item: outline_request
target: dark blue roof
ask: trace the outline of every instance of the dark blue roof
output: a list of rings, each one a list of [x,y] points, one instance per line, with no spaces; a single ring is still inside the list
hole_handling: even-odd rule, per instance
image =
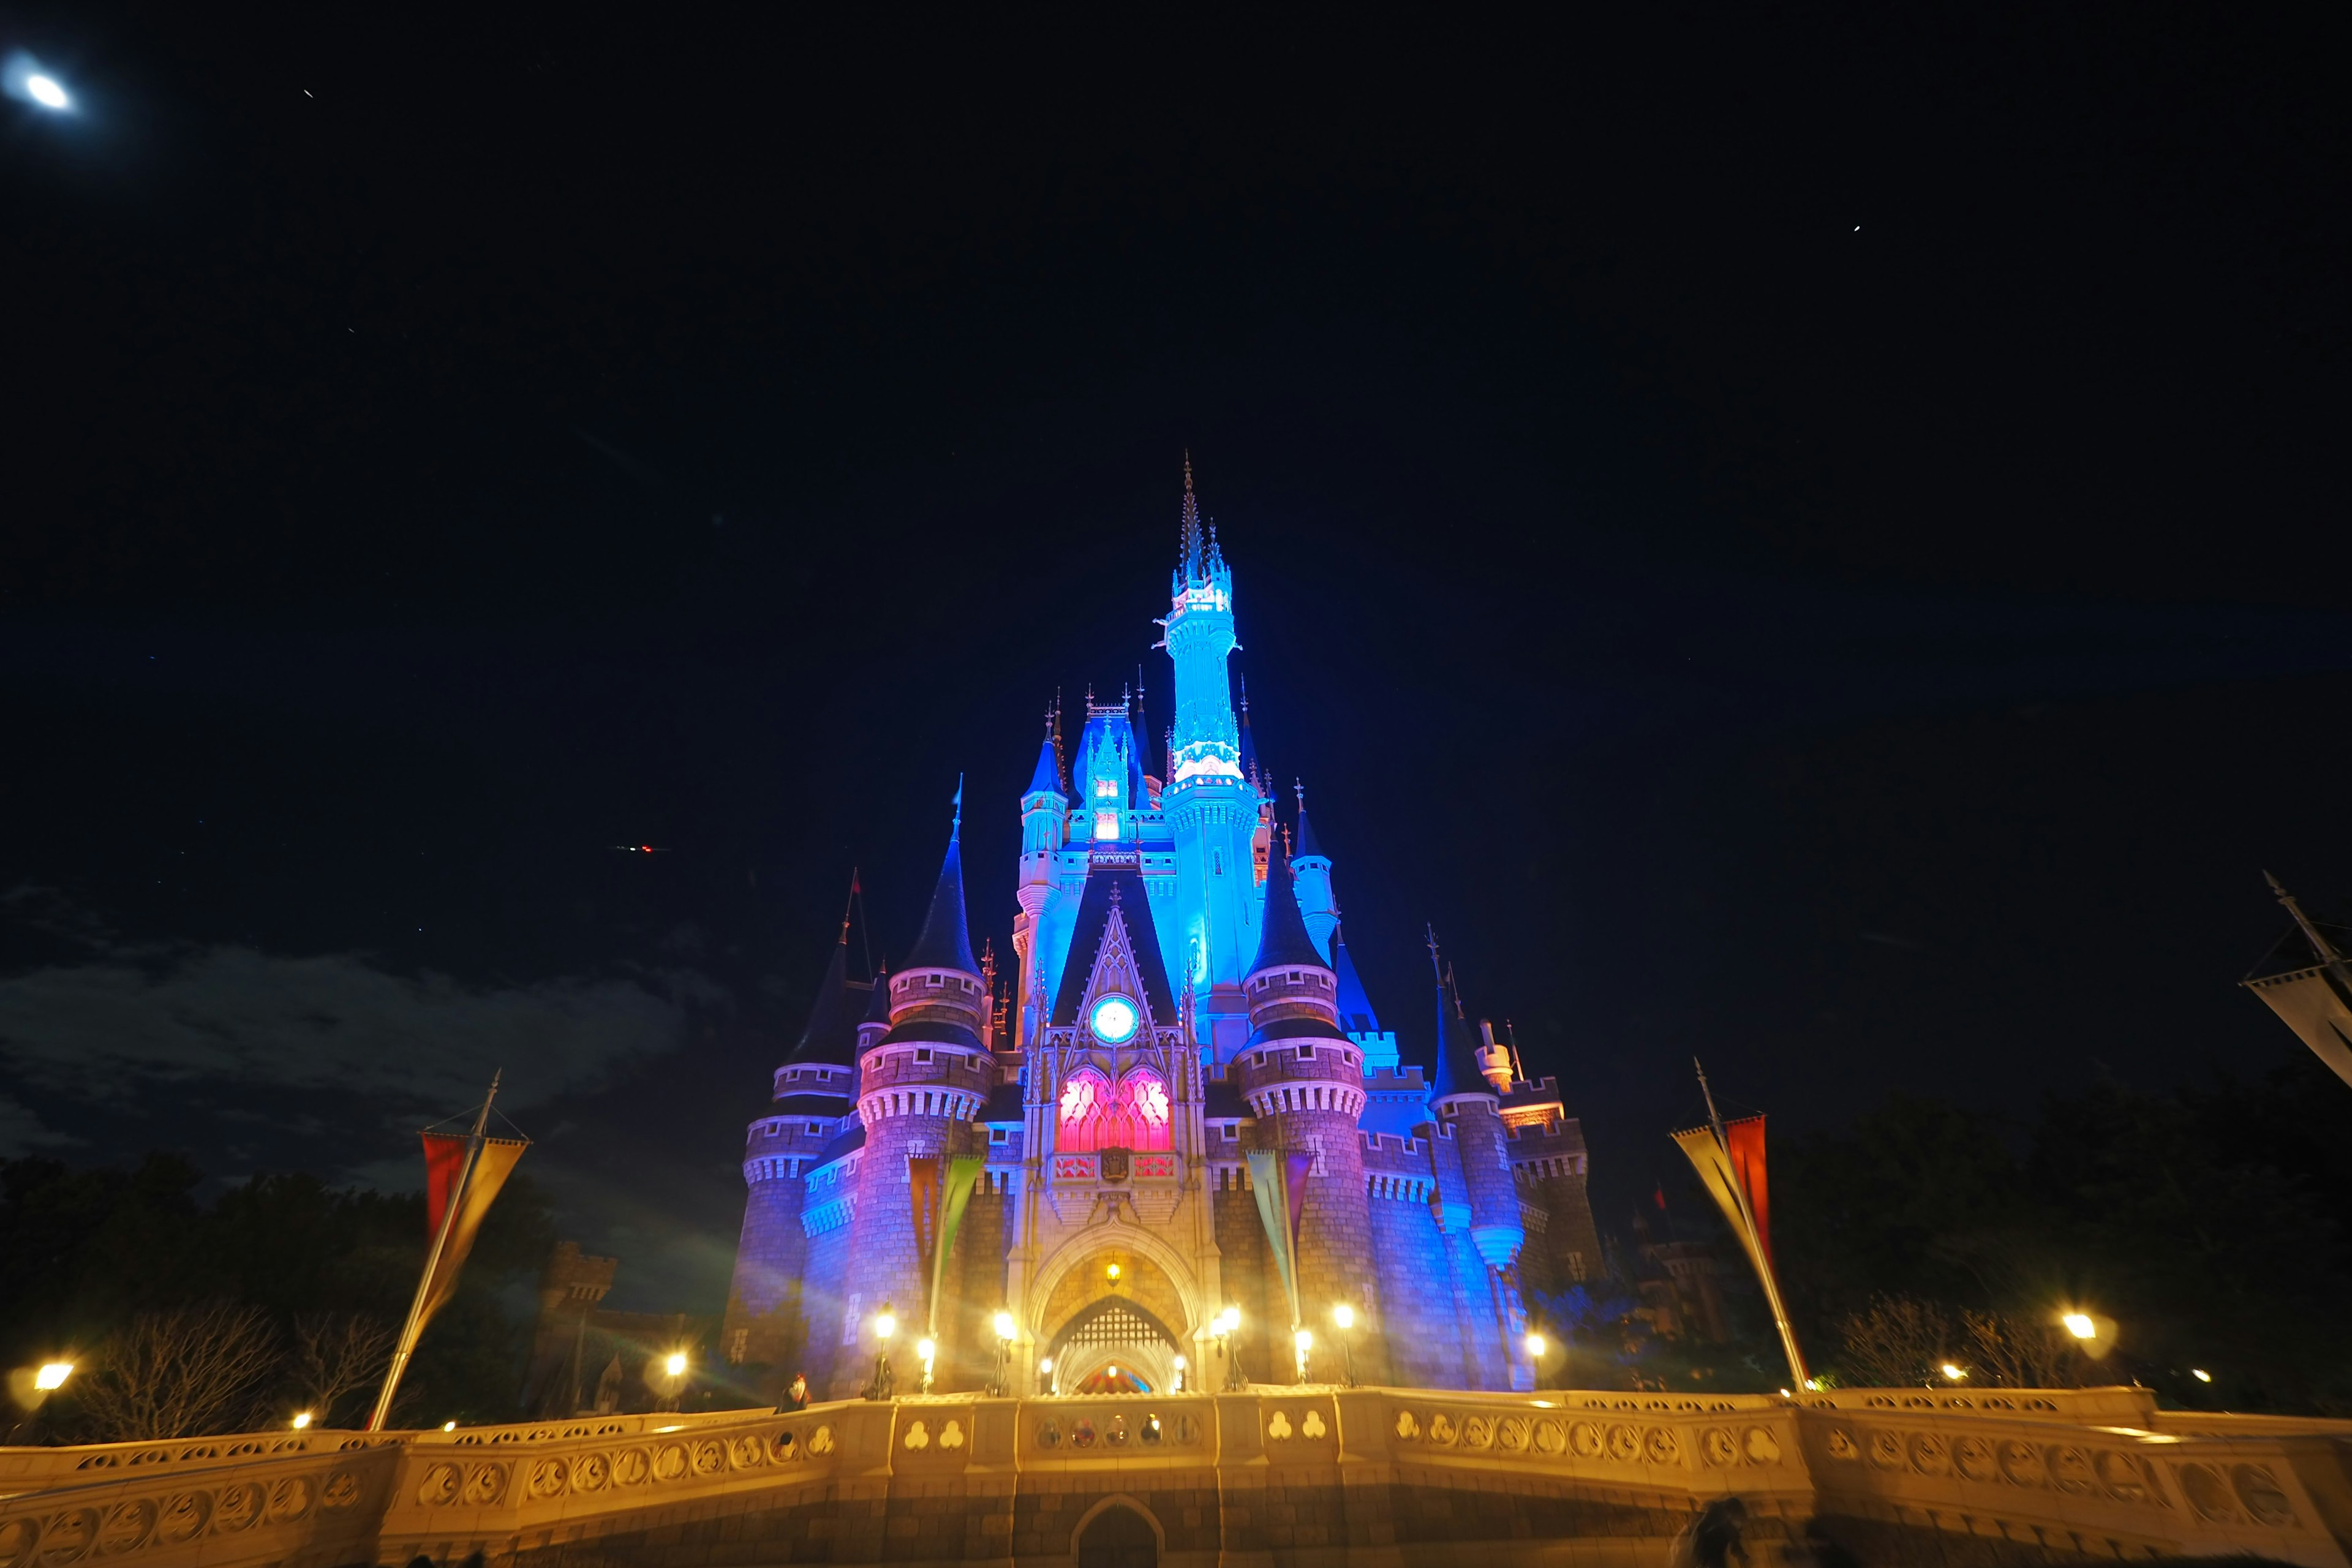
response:
[[[770,1114],[790,1117],[814,1117],[825,1120],[837,1119],[844,1114],[847,1093],[846,1082],[839,1090],[814,1090],[801,1085],[792,1086],[792,1093],[771,1102]]]
[[[866,1007],[860,1021],[864,1023],[887,1023],[889,1018],[889,982],[887,971],[877,974],[871,982]]]
[[[1163,962],[1147,890],[1138,868],[1132,864],[1090,864],[1061,979],[1048,1019],[1055,1027],[1073,1026],[1108,926],[1114,889],[1118,891],[1119,910],[1134,950],[1145,1000],[1154,1021],[1165,1027],[1178,1021],[1175,1001]]]
[[[979,1121],[985,1123],[1019,1124],[1024,1121],[1024,1114],[1022,1087],[1018,1080],[998,1083],[992,1090]]]
[[[866,1141],[866,1128],[862,1121],[857,1121],[828,1142],[816,1156],[816,1164],[821,1166],[850,1152],[863,1148]]]
[[[1320,848],[1311,826],[1310,819],[1302,799],[1299,805],[1295,857],[1301,858],[1328,858]]]
[[[1300,1038],[1330,1039],[1335,1032],[1333,1026],[1317,1018],[1305,1016],[1296,1016],[1276,1020],[1253,1031],[1244,1044],[1249,1047]]]
[[[977,977],[979,969],[970,947],[961,860],[959,830],[952,832],[925,921],[903,967],[910,969],[930,968],[956,970]]]
[[[1475,1057],[1480,1042],[1475,1026],[1464,1016],[1457,1001],[1442,984],[1438,988],[1439,1037],[1436,1065],[1432,1080],[1432,1100],[1462,1094],[1492,1094],[1491,1087],[1479,1070]]]
[[[1239,756],[1240,769],[1245,777],[1255,778],[1258,768],[1258,757],[1248,710],[1244,686],[1240,715]]]
[[[1342,1027],[1352,1034],[1381,1033],[1377,1016],[1344,942],[1342,931],[1335,925],[1332,934],[1332,966],[1337,982],[1338,1009]]]
[[[856,1006],[845,978],[845,938],[835,946],[806,1024],[792,1053],[786,1058],[786,1065],[824,1064],[848,1066],[855,1060]]]
[[[1024,795],[1050,795],[1066,803],[1067,798],[1062,790],[1059,773],[1059,762],[1052,736],[1048,734],[1042,743],[1037,762]]]
[[[1282,966],[1299,965],[1328,969],[1327,963],[1308,935],[1298,903],[1287,858],[1276,853],[1269,853],[1268,874],[1265,885],[1261,943],[1249,973]]]

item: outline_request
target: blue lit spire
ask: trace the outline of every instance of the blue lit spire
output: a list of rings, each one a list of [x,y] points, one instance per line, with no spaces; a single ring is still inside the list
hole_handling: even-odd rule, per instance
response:
[[[955,799],[955,823],[926,919],[904,967],[908,969],[950,969],[976,976],[981,973],[969,944],[960,848],[960,823],[962,788],[961,779]]]
[[[1061,787],[1059,759],[1053,729],[1054,715],[1048,714],[1046,730],[1031,781],[1024,793],[1024,798],[1041,795],[1050,795],[1067,801]]]
[[[1433,1105],[1461,1095],[1492,1094],[1477,1059],[1478,1036],[1463,1013],[1459,999],[1440,963],[1438,948],[1432,930],[1427,940],[1436,981],[1437,1032],[1435,1062],[1430,1095]]]
[[[1269,854],[1267,874],[1264,888],[1265,910],[1259,949],[1248,973],[1254,973],[1272,967],[1295,965],[1328,968],[1309,936],[1297,900],[1288,858],[1277,852]]]
[[[1374,1009],[1345,943],[1342,931],[1335,925],[1332,941],[1332,968],[1336,977],[1338,1009],[1344,1027],[1352,1035],[1378,1034],[1382,1032]]]
[[[1233,579],[1212,530],[1203,531],[1187,455],[1178,566],[1171,576],[1171,608],[1160,624],[1173,668],[1175,689],[1174,752],[1169,782],[1174,785],[1197,777],[1241,778],[1239,740],[1225,662],[1238,645],[1234,629]]]

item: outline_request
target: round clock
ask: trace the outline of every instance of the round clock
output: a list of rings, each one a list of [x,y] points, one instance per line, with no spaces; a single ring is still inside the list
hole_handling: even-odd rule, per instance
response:
[[[1097,1001],[1092,1010],[1090,1021],[1092,1032],[1097,1039],[1108,1044],[1122,1044],[1134,1035],[1139,1020],[1135,1005],[1121,996],[1106,996]]]

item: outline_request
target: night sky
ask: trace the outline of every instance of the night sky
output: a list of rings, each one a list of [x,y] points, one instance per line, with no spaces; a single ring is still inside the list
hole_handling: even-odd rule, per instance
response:
[[[1476,1012],[1507,1017],[1591,1137],[1604,1226],[1670,1169],[1698,1054],[1726,1097],[1790,1130],[1833,1125],[1900,1089],[2022,1111],[2104,1071],[2142,1087],[2267,1068],[2303,1047],[2235,983],[2280,932],[2264,867],[2326,910],[2352,908],[2347,504],[2344,13],[2136,5],[1989,10],[1664,9],[1538,34],[1353,13],[1295,24],[1171,10],[1129,21],[892,16],[809,25],[776,7],[698,26],[662,8],[537,17],[68,6],[0,13],[0,50],[26,48],[78,95],[69,117],[0,100],[8,387],[0,515],[0,1152],[101,1164],[177,1147],[224,1182],[270,1168],[414,1187],[415,1127],[475,1102],[494,1068],[570,1234],[624,1259],[616,1305],[717,1309],[740,1213],[740,1139],[804,1011],[857,864],[880,959],[911,941],[963,773],[975,936],[1008,953],[1017,807],[1047,703],[1143,678],[1155,733],[1170,711],[1157,635],[1187,450],[1233,565],[1253,722],[1275,773],[1303,780],[1374,1002],[1426,1062],[1432,921]]]

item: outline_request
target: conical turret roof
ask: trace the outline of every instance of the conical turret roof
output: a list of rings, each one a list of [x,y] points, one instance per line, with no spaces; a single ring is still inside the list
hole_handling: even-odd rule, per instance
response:
[[[1491,1087],[1482,1073],[1475,1055],[1481,1042],[1475,1028],[1465,1016],[1450,984],[1441,980],[1437,993],[1438,1015],[1438,1048],[1432,1090],[1433,1101],[1467,1093],[1492,1095]]]
[[[970,947],[960,848],[960,794],[959,788],[959,823],[951,835],[923,926],[903,966],[909,969],[951,969],[977,976],[980,970]]]
[[[1249,973],[1286,965],[1309,965],[1318,968],[1328,968],[1307,930],[1297,900],[1288,858],[1278,852],[1270,852],[1265,891],[1265,903],[1260,948]]]
[[[1321,849],[1312,828],[1310,819],[1304,803],[1302,791],[1299,797],[1296,858],[1328,858]]]
[[[867,1024],[887,1024],[890,1016],[889,988],[889,975],[885,970],[877,973],[873,979],[867,1003],[861,1023]]]
[[[1066,802],[1060,782],[1059,759],[1050,729],[1041,744],[1041,750],[1031,779],[1024,793],[1024,797],[1041,795],[1051,795]]]
[[[816,1064],[847,1066],[855,1060],[856,1009],[845,978],[845,937],[835,944],[803,1032],[785,1063],[792,1066]]]
[[[1335,926],[1332,934],[1332,968],[1336,978],[1338,1009],[1343,1028],[1353,1034],[1377,1034],[1381,1032],[1377,1016],[1344,942],[1341,929]]]

